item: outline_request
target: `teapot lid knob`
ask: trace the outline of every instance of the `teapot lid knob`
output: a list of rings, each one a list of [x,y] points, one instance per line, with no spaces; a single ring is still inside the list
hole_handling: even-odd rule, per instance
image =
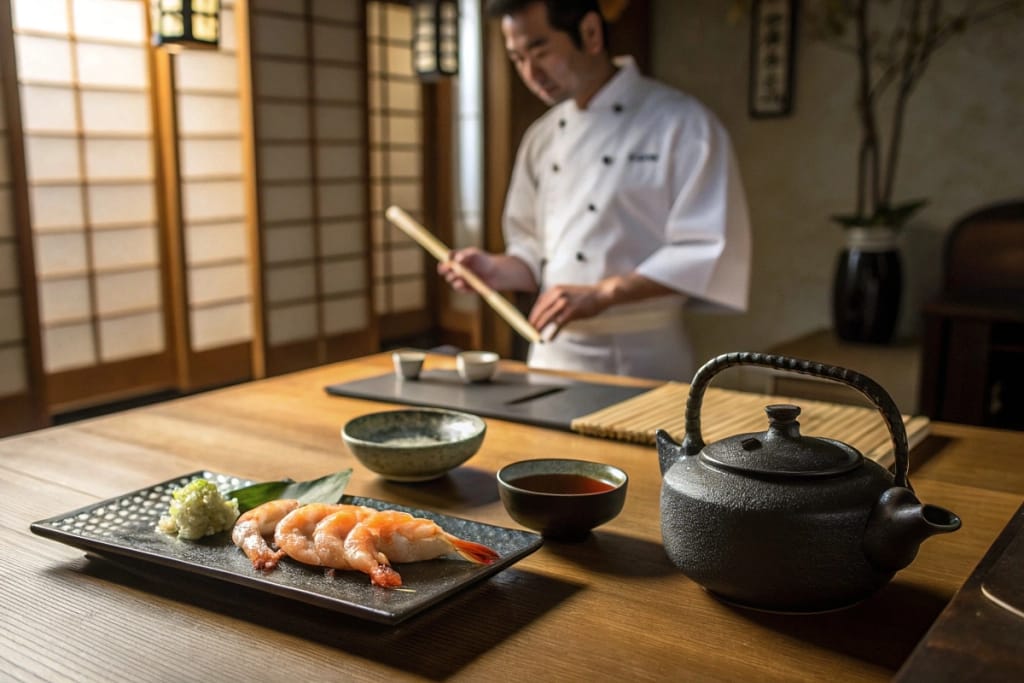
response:
[[[801,412],[801,407],[790,404],[773,404],[765,406],[765,410],[772,424],[782,424],[794,422]]]

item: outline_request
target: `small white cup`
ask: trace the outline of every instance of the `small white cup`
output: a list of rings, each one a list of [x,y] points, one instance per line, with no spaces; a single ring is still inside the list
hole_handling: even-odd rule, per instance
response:
[[[392,356],[395,372],[399,376],[404,379],[409,379],[413,380],[419,377],[426,356],[425,352],[410,350],[393,351]]]
[[[496,372],[500,358],[497,353],[488,351],[464,351],[457,354],[456,359],[456,366],[459,376],[467,383],[488,381]]]

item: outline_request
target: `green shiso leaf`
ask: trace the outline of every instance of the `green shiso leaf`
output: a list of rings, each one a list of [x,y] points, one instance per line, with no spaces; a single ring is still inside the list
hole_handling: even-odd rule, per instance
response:
[[[235,490],[227,494],[226,498],[236,498],[240,512],[244,512],[269,501],[281,498],[294,498],[303,503],[323,502],[334,503],[340,500],[349,481],[352,472],[350,468],[313,480],[297,482],[291,479],[258,483]]]

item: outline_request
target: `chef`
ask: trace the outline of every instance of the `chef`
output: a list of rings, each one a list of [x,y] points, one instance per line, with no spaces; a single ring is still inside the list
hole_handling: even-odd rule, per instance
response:
[[[454,251],[451,257],[497,290],[540,292],[529,318],[546,340],[531,346],[528,363],[532,367],[599,372],[665,379],[690,380],[695,364],[683,324],[683,305],[728,311],[745,311],[748,294],[750,250],[749,222],[742,184],[727,133],[713,115],[695,99],[641,75],[631,59],[612,60],[606,48],[606,27],[595,0],[492,0],[487,7],[492,16],[499,16],[508,54],[525,84],[551,107],[526,133],[517,154],[503,218],[506,253],[493,255],[472,247]],[[457,291],[469,286],[444,262],[438,270]]]

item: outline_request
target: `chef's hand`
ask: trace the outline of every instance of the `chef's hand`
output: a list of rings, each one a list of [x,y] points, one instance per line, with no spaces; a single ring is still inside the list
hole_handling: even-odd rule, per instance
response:
[[[486,252],[476,247],[468,247],[451,251],[448,260],[437,264],[437,272],[457,291],[472,291],[471,287],[452,265],[453,261],[473,273],[492,289],[510,291],[536,291],[536,285],[532,273],[527,265],[517,257]]]
[[[529,316],[529,322],[539,331],[544,341],[552,341],[564,326],[574,320],[594,317],[613,305],[651,298],[674,293],[670,288],[636,273],[630,273],[625,275],[611,276],[593,285],[557,285],[543,292],[538,298]]]
[[[453,261],[473,273],[490,286],[494,287],[491,281],[494,275],[495,267],[493,256],[475,247],[469,247],[457,250],[449,252],[449,261],[438,262],[437,271],[455,291],[471,291],[471,287],[458,273],[452,266]]]
[[[605,310],[612,302],[608,291],[601,283],[597,285],[558,285],[547,290],[539,296],[529,316],[529,321],[542,335],[546,342],[556,337],[561,328],[573,320],[593,317]]]

